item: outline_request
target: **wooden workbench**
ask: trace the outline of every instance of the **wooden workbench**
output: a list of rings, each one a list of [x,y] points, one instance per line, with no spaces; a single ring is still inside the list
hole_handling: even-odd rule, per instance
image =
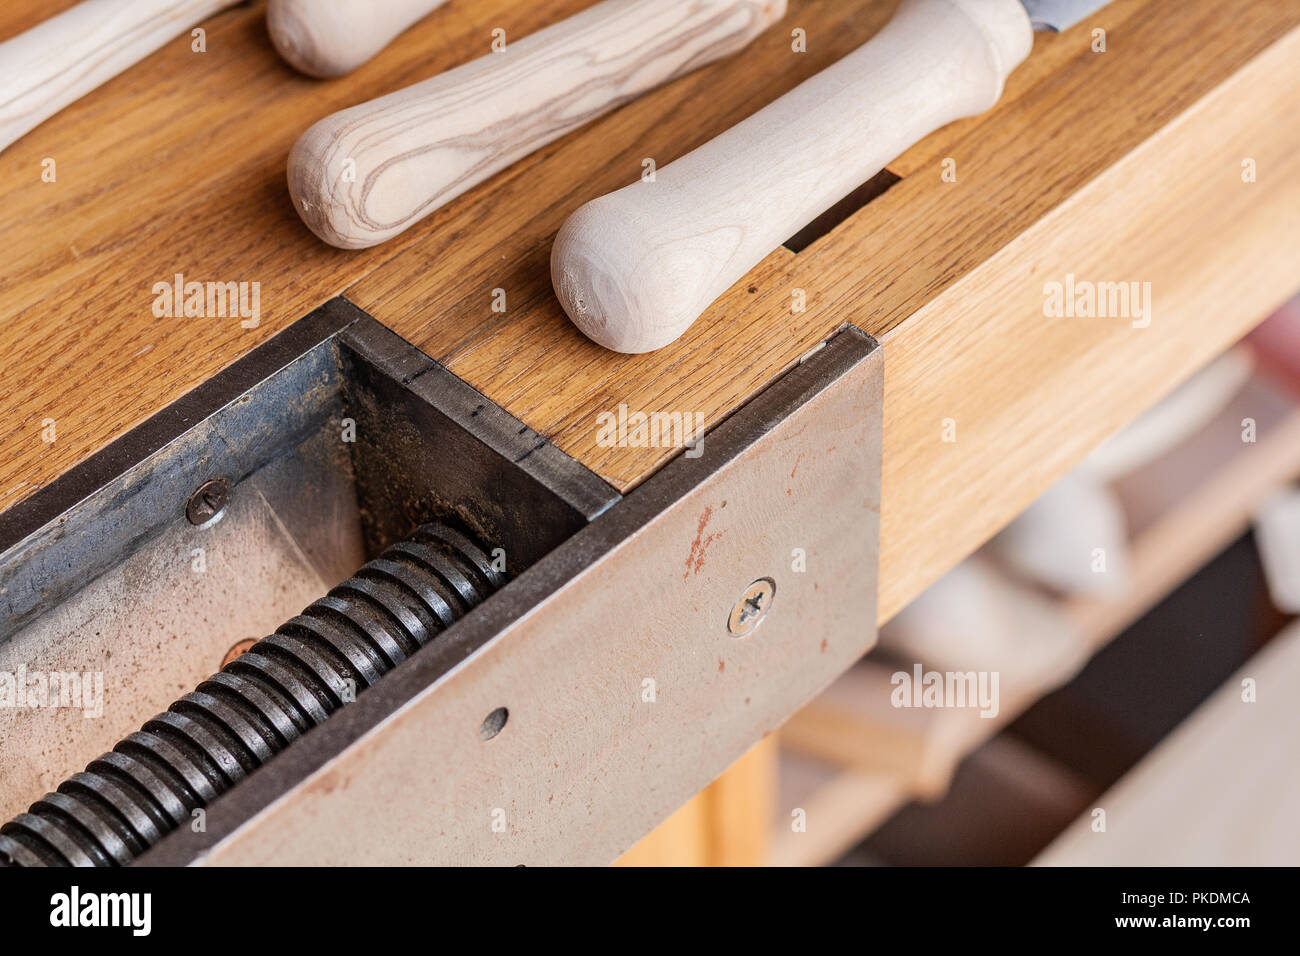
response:
[[[798,254],[779,248],[731,290],[675,345],[645,356],[618,356],[589,343],[565,319],[549,287],[548,252],[557,227],[580,203],[636,179],[646,156],[662,165],[734,123],[868,39],[893,12],[894,0],[791,0],[786,20],[741,52],[617,111],[498,174],[383,247],[346,253],[321,245],[296,218],[284,184],[285,156],[299,133],[321,116],[487,53],[494,27],[517,38],[581,9],[588,0],[452,0],[351,77],[324,83],[303,78],[281,63],[264,34],[262,3],[238,7],[205,23],[207,53],[193,53],[187,34],[0,153],[0,447],[0,511],[12,506],[331,297],[344,294],[622,490],[637,486],[672,454],[671,449],[599,448],[595,415],[616,408],[701,411],[714,424],[846,320],[884,341],[887,372],[879,609],[884,620],[997,530],[1090,449],[1243,334],[1300,285],[1300,0],[1226,4],[1219,0],[1118,0],[1063,36],[1041,35],[994,111],[936,132],[890,166],[902,180]],[[152,286],[179,273],[193,279],[261,282],[261,321],[154,318]],[[1126,319],[1046,318],[1042,285],[1065,278],[1152,284],[1153,321],[1137,329]],[[70,5],[72,0],[12,0],[0,9],[3,39]],[[807,53],[791,51],[793,28],[807,31]],[[806,291],[807,312],[791,313],[794,289]],[[493,289],[506,290],[507,312],[492,312]],[[42,182],[43,159],[55,159],[58,180]],[[1095,27],[1106,29],[1106,52],[1092,50]],[[955,160],[956,183],[942,179],[943,160]],[[1244,161],[1253,160],[1255,182],[1242,181]]]

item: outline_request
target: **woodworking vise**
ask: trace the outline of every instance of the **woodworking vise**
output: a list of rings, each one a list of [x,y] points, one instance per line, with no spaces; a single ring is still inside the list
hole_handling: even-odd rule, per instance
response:
[[[332,300],[0,517],[0,676],[0,812],[0,860],[9,865],[352,864],[608,864],[848,667],[875,643],[883,351],[849,324],[625,495],[346,300]]]

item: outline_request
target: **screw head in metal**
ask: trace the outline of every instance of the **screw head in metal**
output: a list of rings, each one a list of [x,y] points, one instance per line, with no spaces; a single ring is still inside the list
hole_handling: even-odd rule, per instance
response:
[[[732,609],[728,619],[728,629],[735,637],[743,637],[753,632],[765,617],[772,604],[775,592],[775,582],[770,578],[765,577],[755,581],[745,589]]]
[[[224,514],[230,491],[230,482],[228,478],[221,477],[205,481],[190,497],[186,506],[186,516],[190,523],[199,527],[205,527],[216,523]]]

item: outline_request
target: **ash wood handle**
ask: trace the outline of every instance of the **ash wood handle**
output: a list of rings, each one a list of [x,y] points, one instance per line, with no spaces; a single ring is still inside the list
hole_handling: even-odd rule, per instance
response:
[[[653,182],[641,181],[583,205],[563,225],[552,248],[552,283],[567,314],[588,337],[611,350],[632,353],[654,350],[677,339],[711,303],[779,245],[925,135],[954,120],[987,110],[999,99],[1006,76],[1027,56],[1032,44],[1032,25],[1018,0],[904,0],[893,19],[873,40],[718,137],[659,170]]]
[[[341,76],[354,70],[378,53],[395,38],[446,0],[301,0],[270,0],[267,10],[267,27],[274,45],[284,59],[300,71],[311,76],[322,78]]]
[[[308,129],[291,150],[288,166],[289,190],[303,222],[322,240],[338,248],[363,249],[393,237],[480,181],[573,129],[656,86],[739,49],[784,14],[786,0],[606,0],[578,14],[472,62],[402,90],[331,115]]]
[[[46,119],[137,62],[195,24],[243,0],[87,0],[0,44],[0,151]]]

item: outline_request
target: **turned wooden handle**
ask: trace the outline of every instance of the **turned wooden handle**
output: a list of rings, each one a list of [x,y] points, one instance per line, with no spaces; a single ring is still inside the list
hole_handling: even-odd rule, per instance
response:
[[[267,10],[267,27],[274,45],[284,59],[303,73],[320,78],[336,77],[350,72],[369,60],[399,35],[446,0],[270,0]]]
[[[0,44],[0,151],[49,117],[113,77],[201,21],[242,0],[87,0]]]
[[[632,353],[654,350],[676,340],[712,302],[778,246],[924,136],[951,121],[987,110],[999,99],[1005,78],[1027,55],[1032,45],[1032,26],[1019,0],[904,0],[892,21],[871,41],[736,126],[658,171],[653,182],[641,181],[581,206],[561,228],[552,250],[551,271],[556,294],[568,315],[585,334],[608,349]]]
[[[328,244],[347,249],[367,248],[396,235],[473,185],[569,131],[660,84],[739,49],[784,14],[785,0],[606,0],[562,22],[508,44],[504,52],[490,54],[416,85],[334,114],[312,126],[295,145],[289,157],[288,180],[293,202],[307,226]]]

